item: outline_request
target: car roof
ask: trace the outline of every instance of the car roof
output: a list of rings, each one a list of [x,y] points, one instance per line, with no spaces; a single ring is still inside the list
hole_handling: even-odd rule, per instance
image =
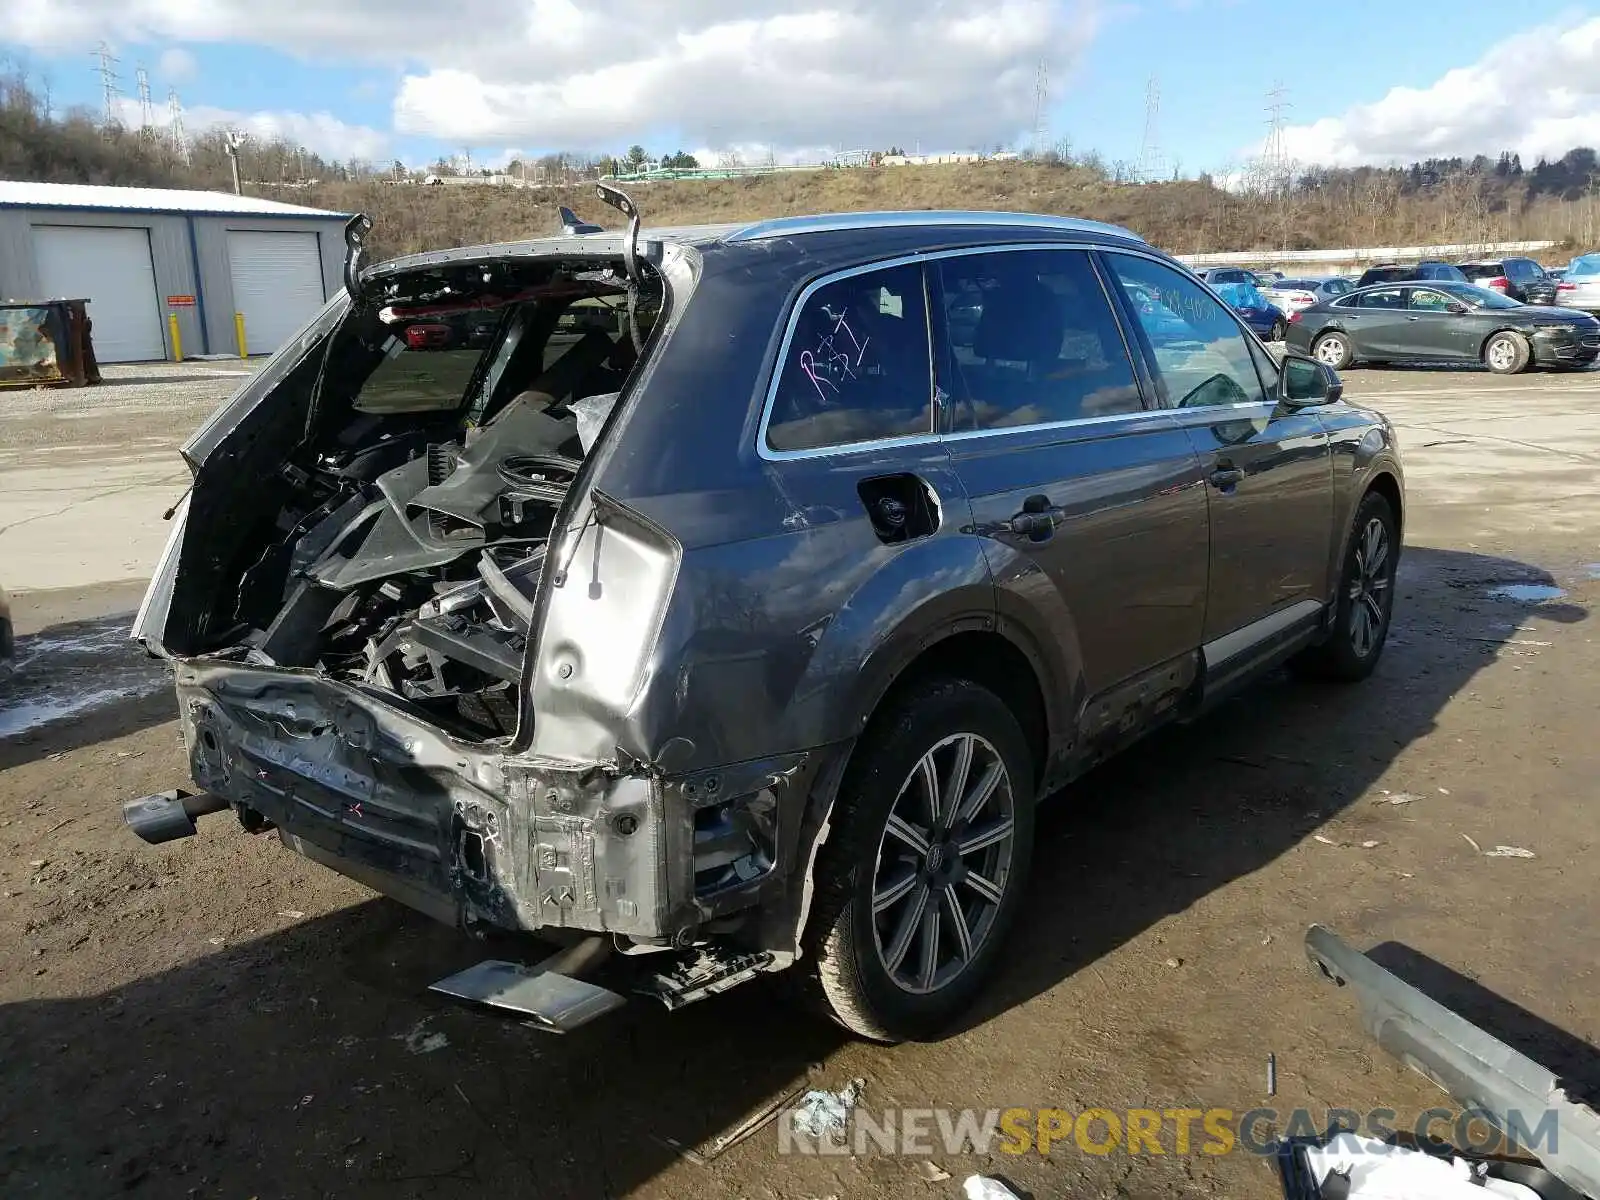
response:
[[[1069,234],[1076,238],[1149,246],[1143,237],[1124,227],[1100,221],[1047,214],[956,210],[911,210],[820,214],[769,219],[752,222],[641,228],[639,243],[667,243],[697,247],[757,247],[783,241],[822,244],[848,243],[863,251],[879,238],[886,244],[904,242],[907,235],[944,244],[958,242],[970,244],[973,230],[991,230],[998,241],[1016,241],[1031,233],[1050,241]],[[587,234],[558,234],[521,240],[420,253],[375,265],[368,274],[382,276],[412,269],[538,255],[571,254],[577,257],[614,257],[621,254],[625,235],[620,229]]]

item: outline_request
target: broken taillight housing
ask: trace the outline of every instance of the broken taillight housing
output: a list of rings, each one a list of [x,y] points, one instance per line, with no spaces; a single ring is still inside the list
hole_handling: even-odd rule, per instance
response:
[[[1297,309],[1288,314],[1287,319],[1289,323],[1298,323],[1302,322],[1303,312]]]

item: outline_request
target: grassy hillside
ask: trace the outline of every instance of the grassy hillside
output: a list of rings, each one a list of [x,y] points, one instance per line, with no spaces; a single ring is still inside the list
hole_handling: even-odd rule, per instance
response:
[[[1504,185],[1492,197],[1446,183],[1406,190],[1402,172],[1342,173],[1276,201],[1233,194],[1205,180],[1133,185],[1115,183],[1092,165],[1005,162],[988,164],[841,170],[778,174],[737,180],[638,183],[627,186],[650,226],[735,221],[815,212],[931,208],[991,209],[1073,215],[1124,224],[1171,251],[1307,248],[1541,238],[1582,243],[1595,235],[1595,197],[1520,196]],[[372,248],[378,258],[433,248],[544,235],[557,230],[556,206],[567,203],[584,218],[609,227],[618,224],[617,215],[598,201],[589,187],[531,190],[472,186],[429,187],[368,182],[336,184],[266,193],[299,202],[370,214],[376,222]]]

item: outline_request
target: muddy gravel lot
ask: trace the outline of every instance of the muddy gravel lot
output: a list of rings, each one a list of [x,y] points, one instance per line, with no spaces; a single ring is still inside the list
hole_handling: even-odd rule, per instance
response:
[[[185,476],[173,449],[238,378],[205,368],[122,371],[101,391],[31,398],[0,423],[0,570],[19,619],[19,661],[0,682],[0,1188],[7,1196],[428,1197],[955,1197],[971,1172],[1001,1175],[1034,1197],[1280,1195],[1270,1162],[1252,1153],[1086,1153],[1067,1140],[1049,1154],[785,1155],[773,1124],[714,1157],[686,1155],[797,1088],[864,1081],[860,1110],[877,1118],[909,1108],[1208,1109],[1396,1109],[1398,1123],[1446,1098],[1367,1041],[1349,996],[1312,977],[1301,946],[1306,925],[1320,921],[1557,1071],[1600,1085],[1600,838],[1600,646],[1600,373],[1497,378],[1474,371],[1350,371],[1349,394],[1386,410],[1400,427],[1411,499],[1393,635],[1377,676],[1351,689],[1270,680],[1200,723],[1161,734],[1053,799],[1044,812],[1029,905],[1002,975],[964,1026],[937,1044],[870,1047],[783,1005],[777,988],[758,982],[672,1015],[643,1001],[565,1037],[447,1005],[424,987],[481,956],[458,936],[217,817],[187,841],[147,848],[121,826],[120,801],[188,782],[163,672],[121,640]],[[1277,1056],[1277,1096],[1267,1096],[1267,1054]]]

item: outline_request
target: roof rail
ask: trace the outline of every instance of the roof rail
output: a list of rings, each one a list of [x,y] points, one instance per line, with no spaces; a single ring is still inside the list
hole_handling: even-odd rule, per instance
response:
[[[902,228],[922,226],[978,226],[1024,228],[1110,235],[1143,243],[1145,239],[1127,228],[1104,222],[1044,214],[946,210],[890,211],[826,214],[771,219],[750,224],[728,235],[724,240],[733,244],[806,234],[878,228]]]

